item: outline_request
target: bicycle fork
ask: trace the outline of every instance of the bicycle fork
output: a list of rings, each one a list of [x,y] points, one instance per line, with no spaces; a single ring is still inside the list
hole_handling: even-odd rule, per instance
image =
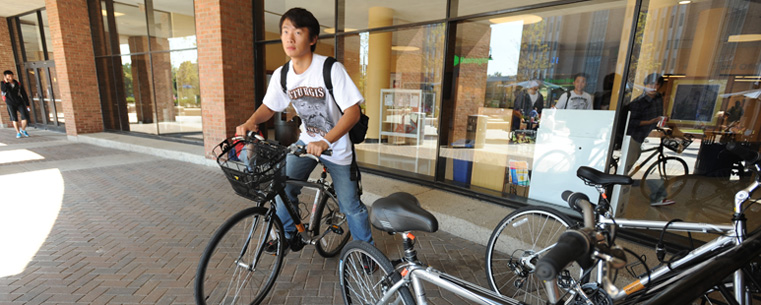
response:
[[[255,269],[262,254],[267,240],[266,238],[259,238],[260,242],[257,246],[257,250],[255,255],[250,265],[243,262],[243,257],[247,251],[257,227],[259,226],[260,219],[260,215],[255,216],[249,231],[246,241],[239,254],[238,259],[235,261],[238,266],[243,268],[249,271],[253,271]],[[263,234],[268,234],[272,229],[273,225],[271,220],[273,215],[274,211],[273,209],[268,209],[264,217],[267,228],[260,233]]]

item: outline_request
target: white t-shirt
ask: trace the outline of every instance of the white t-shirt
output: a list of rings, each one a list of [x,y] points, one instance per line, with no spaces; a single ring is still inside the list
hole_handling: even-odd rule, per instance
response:
[[[361,104],[365,100],[350,78],[343,65],[337,62],[332,66],[331,73],[334,95],[337,102],[333,101],[326,87],[323,77],[323,68],[326,56],[313,54],[312,61],[306,71],[301,74],[296,74],[293,69],[289,67],[286,83],[288,94],[283,93],[280,80],[282,66],[273,72],[263,103],[272,110],[278,112],[284,111],[289,105],[293,105],[302,122],[299,140],[305,143],[320,141],[335,126],[342,115],[342,111],[356,104]],[[351,143],[347,133],[329,146],[333,151],[332,156],[323,155],[322,158],[330,162],[342,165],[351,165],[352,157]],[[336,106],[336,102],[340,105],[341,109]]]
[[[559,99],[556,105],[556,109],[584,109],[593,110],[593,100],[592,96],[588,93],[584,92],[580,95],[576,94],[575,90],[570,90],[570,103],[568,103],[568,94],[564,92]],[[566,107],[566,102],[568,105]]]

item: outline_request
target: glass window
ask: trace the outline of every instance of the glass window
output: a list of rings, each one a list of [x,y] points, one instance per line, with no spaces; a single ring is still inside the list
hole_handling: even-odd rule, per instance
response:
[[[446,18],[446,10],[447,0],[403,1],[392,1],[372,0],[370,1],[352,1],[351,5],[347,5],[344,17],[346,30],[350,31],[375,28],[421,22]]]
[[[153,24],[151,27],[151,35],[153,38],[151,47],[151,51],[172,50],[196,48],[194,9],[192,1],[185,1],[155,0],[153,3]]]
[[[131,131],[154,134],[158,133],[156,122],[156,117],[153,95],[151,88],[152,82],[152,75],[150,71],[150,62],[149,55],[144,54],[142,55],[122,56],[122,70],[124,81],[124,90],[127,103],[130,126]]]
[[[400,170],[430,180],[434,175],[440,111],[441,87],[443,69],[445,24],[433,24],[391,32],[367,33],[345,37],[342,61],[351,77],[365,98],[364,111],[371,119],[366,142],[356,146],[357,160],[365,166]]]
[[[44,60],[43,48],[39,30],[37,14],[36,12],[19,17],[21,28],[21,32],[24,43],[24,47],[26,52],[26,61],[39,61]]]
[[[680,218],[686,221],[703,222],[725,221],[724,215],[729,215],[735,193],[748,185],[751,175],[742,166],[741,160],[724,149],[728,143],[737,143],[757,151],[761,145],[761,137],[758,132],[761,128],[759,90],[761,78],[761,20],[757,19],[761,3],[744,0],[714,1],[695,1],[685,4],[659,0],[653,0],[643,4],[643,9],[636,33],[637,44],[633,50],[630,74],[626,84],[631,91],[626,101],[631,110],[634,123],[656,119],[662,116],[667,120],[665,132],[657,131],[655,123],[630,131],[633,150],[622,153],[633,178],[642,182],[631,191],[625,211],[627,217],[641,216],[666,219]],[[748,227],[758,227],[761,218],[751,216],[760,213],[749,208]],[[679,208],[652,207],[651,203],[664,204],[674,201]],[[667,32],[668,42],[650,38]],[[667,171],[662,175],[653,164],[665,164]],[[669,18],[668,26],[664,26],[659,18]],[[663,84],[658,86],[657,76],[663,76]],[[669,54],[662,61],[655,54]],[[669,158],[660,163],[659,155]],[[648,86],[655,79],[655,84]]]
[[[53,54],[53,47],[48,18],[46,10],[42,10],[41,13],[42,20],[45,39],[45,45],[47,49],[47,58],[48,60],[52,60],[54,59]]]
[[[454,60],[452,123],[441,127],[449,128],[447,144],[439,148],[439,157],[446,162],[445,179],[453,184],[504,197],[533,199],[561,204],[560,196],[549,198],[546,189],[557,189],[556,185],[547,185],[549,178],[567,175],[569,181],[576,181],[575,172],[578,164],[604,166],[609,139],[614,111],[596,111],[592,109],[610,109],[611,102],[616,100],[612,91],[614,79],[621,76],[613,73],[625,63],[617,61],[620,48],[628,43],[624,24],[632,24],[624,0],[601,5],[585,3],[463,21],[456,24],[456,42]],[[570,91],[575,92],[567,109],[582,108],[586,110],[551,109]],[[607,136],[584,129],[599,125],[608,121]],[[574,75],[584,73],[586,83],[574,83]],[[590,134],[594,140],[586,140],[582,135]]]
[[[196,49],[186,51],[153,53],[152,57],[158,120],[159,124],[159,132],[164,135],[174,134],[183,137],[203,140],[201,118],[201,100],[197,53]]]
[[[272,40],[279,39],[280,30],[279,25],[280,18],[290,9],[296,7],[301,7],[310,11],[319,22],[321,29],[319,35],[335,33],[335,0],[300,0],[292,1],[268,0],[264,2],[265,34],[265,40]]]
[[[119,3],[114,3],[114,15],[116,22],[116,28],[118,33],[120,49],[118,54],[124,54],[148,52],[147,29],[145,10],[145,3],[143,0],[131,1],[137,5],[130,5]]]
[[[106,5],[105,1],[95,1],[92,0],[88,1],[91,24],[91,28],[93,40],[94,51],[96,56],[111,54],[111,44],[107,14]]]

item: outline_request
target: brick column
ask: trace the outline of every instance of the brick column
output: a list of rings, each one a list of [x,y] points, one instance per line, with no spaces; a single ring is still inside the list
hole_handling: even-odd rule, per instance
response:
[[[45,0],[48,16],[53,50],[66,124],[66,134],[75,136],[81,133],[93,133],[103,131],[103,122],[94,57],[92,39],[86,0]]]
[[[211,157],[212,148],[226,137],[233,135],[236,126],[244,122],[255,110],[253,70],[253,27],[252,0],[196,0],[194,4],[197,38],[200,85],[204,143],[207,157]]]
[[[4,54],[0,58],[0,72],[7,70],[13,70],[18,79],[18,74],[16,70],[16,64],[14,60],[12,44],[9,31],[7,18],[0,17],[0,54]],[[0,127],[5,126],[5,127],[12,126],[8,113],[4,109],[6,104],[0,100],[0,111]],[[4,77],[1,74],[0,77]]]

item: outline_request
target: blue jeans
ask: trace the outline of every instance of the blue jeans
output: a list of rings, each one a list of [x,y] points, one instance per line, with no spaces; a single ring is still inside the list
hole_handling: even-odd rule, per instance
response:
[[[367,209],[360,201],[356,181],[351,181],[350,165],[338,165],[321,159],[323,163],[327,168],[331,176],[341,212],[345,214],[347,218],[349,229],[354,239],[370,242],[372,243],[372,238]],[[289,154],[286,158],[286,175],[291,179],[302,180],[306,180],[317,164],[315,160],[308,158],[302,158]],[[277,205],[276,212],[282,223],[287,237],[288,237],[296,231],[294,223],[286,209],[283,200],[277,195],[276,200]],[[302,188],[291,184],[286,184],[285,193],[293,204],[297,203],[297,198]],[[298,144],[303,144],[300,140]],[[298,206],[294,208],[298,211]]]

